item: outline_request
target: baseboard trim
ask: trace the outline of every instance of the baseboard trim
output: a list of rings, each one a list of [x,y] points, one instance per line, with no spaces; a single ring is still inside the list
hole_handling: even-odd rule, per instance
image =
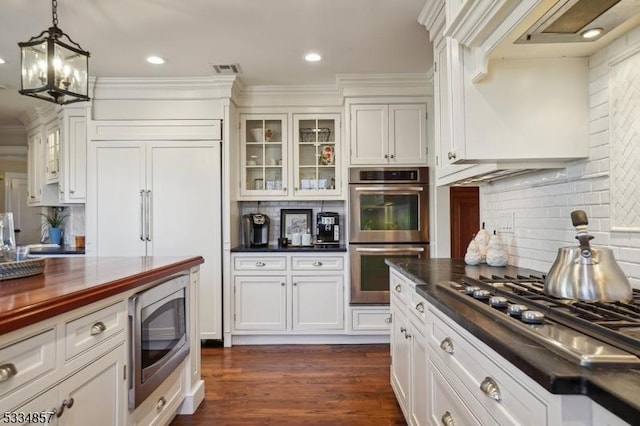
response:
[[[204,380],[200,380],[192,389],[190,394],[186,394],[184,400],[178,408],[177,413],[179,415],[190,415],[194,414],[198,407],[204,399],[205,393],[204,384]]]
[[[388,344],[390,341],[390,335],[235,335],[231,337],[230,345],[257,345],[280,344]]]

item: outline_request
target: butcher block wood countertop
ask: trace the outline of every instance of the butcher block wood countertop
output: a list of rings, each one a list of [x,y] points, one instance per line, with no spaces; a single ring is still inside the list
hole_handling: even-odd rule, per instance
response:
[[[70,257],[45,259],[44,273],[28,277],[0,281],[0,335],[4,334],[117,294],[150,283],[154,281],[204,263],[204,259],[199,256],[190,258],[178,257]]]

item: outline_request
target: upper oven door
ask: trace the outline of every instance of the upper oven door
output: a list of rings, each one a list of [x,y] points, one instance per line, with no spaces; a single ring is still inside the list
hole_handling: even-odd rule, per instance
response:
[[[422,243],[428,242],[428,186],[424,184],[350,184],[350,243],[371,243],[382,242],[386,243],[395,242],[407,243],[411,242]]]

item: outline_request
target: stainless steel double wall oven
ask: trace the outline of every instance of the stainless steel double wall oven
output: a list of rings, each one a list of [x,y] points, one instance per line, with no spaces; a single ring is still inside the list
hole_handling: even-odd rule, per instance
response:
[[[389,304],[389,291],[388,268],[384,261],[385,258],[406,257],[425,258],[429,256],[428,207],[428,167],[415,167],[411,168],[350,168],[349,193],[349,249],[351,269],[351,304]]]

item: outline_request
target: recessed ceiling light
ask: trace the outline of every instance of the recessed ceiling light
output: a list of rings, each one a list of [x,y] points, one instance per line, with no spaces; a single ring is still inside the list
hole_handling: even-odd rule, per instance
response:
[[[4,64],[7,62],[2,58],[0,56],[0,64]]]
[[[305,60],[309,62],[316,62],[321,60],[322,59],[319,53],[309,53],[304,56]]]
[[[588,29],[581,33],[581,36],[586,39],[589,39],[597,37],[602,34],[603,30],[602,28],[595,28],[591,29]]]
[[[149,63],[157,65],[164,64],[166,63],[166,59],[163,58],[158,56],[150,56],[146,59]]]

